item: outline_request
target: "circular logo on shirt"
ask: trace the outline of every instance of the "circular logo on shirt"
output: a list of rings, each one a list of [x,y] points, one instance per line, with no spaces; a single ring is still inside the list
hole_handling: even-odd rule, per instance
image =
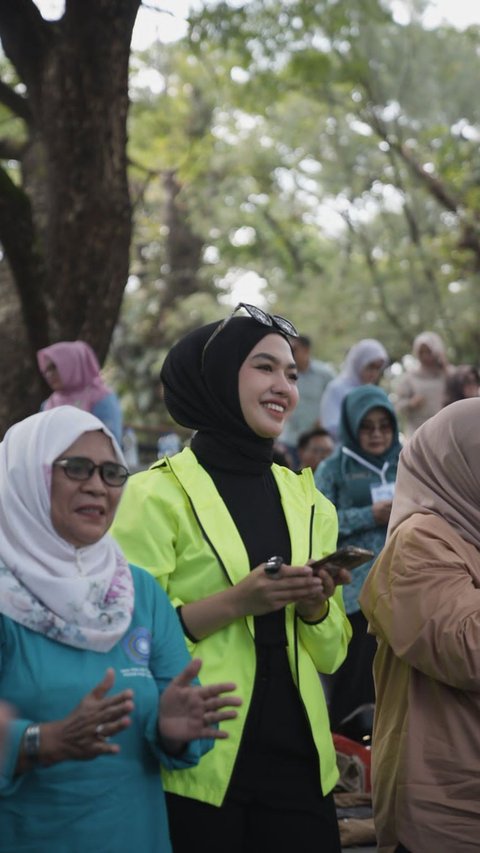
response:
[[[151,633],[147,628],[141,627],[137,627],[127,634],[122,641],[123,648],[128,657],[137,664],[147,665],[149,660],[151,645]]]

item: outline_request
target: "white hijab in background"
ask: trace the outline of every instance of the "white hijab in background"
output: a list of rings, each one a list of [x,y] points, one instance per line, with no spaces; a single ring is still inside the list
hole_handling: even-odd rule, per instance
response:
[[[445,404],[446,388],[446,380],[448,373],[448,362],[444,344],[437,332],[425,331],[415,337],[412,350],[417,362],[413,367],[408,368],[398,381],[396,388],[396,400],[395,405],[397,412],[404,420],[404,431],[409,439],[421,425],[441,410]],[[422,364],[420,353],[422,347],[426,347],[435,358],[435,362],[431,364]]]
[[[118,462],[125,464],[122,453],[113,435],[95,416],[70,406],[62,406],[29,417],[11,427],[0,445],[0,612],[26,627],[67,645],[102,652],[108,652],[127,630],[131,621],[134,600],[133,581],[129,567],[119,548],[107,533],[95,544],[80,548],[69,543],[56,532],[51,521],[51,497],[52,463],[85,432],[101,430],[111,439]]]
[[[339,437],[338,431],[340,424],[342,402],[347,393],[354,388],[364,384],[361,375],[364,368],[373,362],[382,361],[384,369],[389,363],[388,354],[384,346],[375,339],[366,338],[361,340],[352,346],[348,352],[340,374],[328,384],[322,397],[320,405],[319,418],[321,426],[328,430],[338,443]]]

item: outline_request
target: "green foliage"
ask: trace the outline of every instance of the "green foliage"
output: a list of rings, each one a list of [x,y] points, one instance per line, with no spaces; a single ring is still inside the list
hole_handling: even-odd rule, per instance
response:
[[[163,78],[164,88],[155,98],[148,90],[136,89],[131,117],[131,159],[148,167],[148,178],[131,168],[138,191],[136,240],[131,269],[142,284],[127,296],[119,335],[142,342],[143,353],[132,387],[147,388],[171,342],[186,329],[225,313],[225,307],[217,302],[241,272],[252,271],[266,282],[265,300],[314,338],[315,354],[339,364],[352,341],[368,335],[382,339],[395,359],[408,351],[414,335],[423,328],[434,328],[446,338],[452,359],[478,362],[480,355],[478,320],[480,260],[479,204],[479,28],[424,30],[416,18],[409,26],[397,25],[382,2],[250,0],[239,7],[219,2],[192,16],[189,39],[169,47],[157,46],[138,60]],[[165,170],[172,170],[178,181],[182,217],[202,248],[192,293],[164,304],[168,283],[167,199],[162,179]]]

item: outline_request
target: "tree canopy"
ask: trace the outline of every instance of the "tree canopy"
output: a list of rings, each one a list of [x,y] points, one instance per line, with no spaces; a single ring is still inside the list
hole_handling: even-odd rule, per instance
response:
[[[479,361],[478,315],[480,246],[478,228],[479,114],[479,27],[460,32],[449,26],[427,31],[415,15],[408,25],[397,24],[383,2],[292,2],[251,0],[239,6],[221,2],[192,15],[188,38],[170,47],[157,45],[137,61],[158,72],[164,89],[157,95],[137,87],[130,121],[132,161],[149,165],[139,198],[132,286],[118,330],[119,378],[131,391],[138,387],[144,412],[156,404],[151,391],[166,349],[183,330],[225,312],[215,306],[214,295],[221,299],[247,270],[264,282],[264,298],[314,338],[316,355],[339,363],[349,345],[362,336],[383,339],[394,359],[409,351],[413,335],[425,328],[435,328],[445,338],[453,359]],[[169,245],[177,233],[172,214],[172,185],[184,235],[196,250],[181,250],[189,287],[177,290]],[[123,365],[144,340],[143,368],[127,375]],[[137,336],[140,313],[146,337]]]

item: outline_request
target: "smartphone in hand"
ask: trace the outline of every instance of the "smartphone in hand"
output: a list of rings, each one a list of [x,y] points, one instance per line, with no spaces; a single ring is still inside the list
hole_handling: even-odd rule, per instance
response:
[[[376,555],[372,551],[354,546],[346,546],[339,549],[333,553],[311,564],[311,567],[314,573],[318,573],[319,569],[325,569],[329,574],[335,582],[341,569],[351,570],[359,566],[372,559]]]

